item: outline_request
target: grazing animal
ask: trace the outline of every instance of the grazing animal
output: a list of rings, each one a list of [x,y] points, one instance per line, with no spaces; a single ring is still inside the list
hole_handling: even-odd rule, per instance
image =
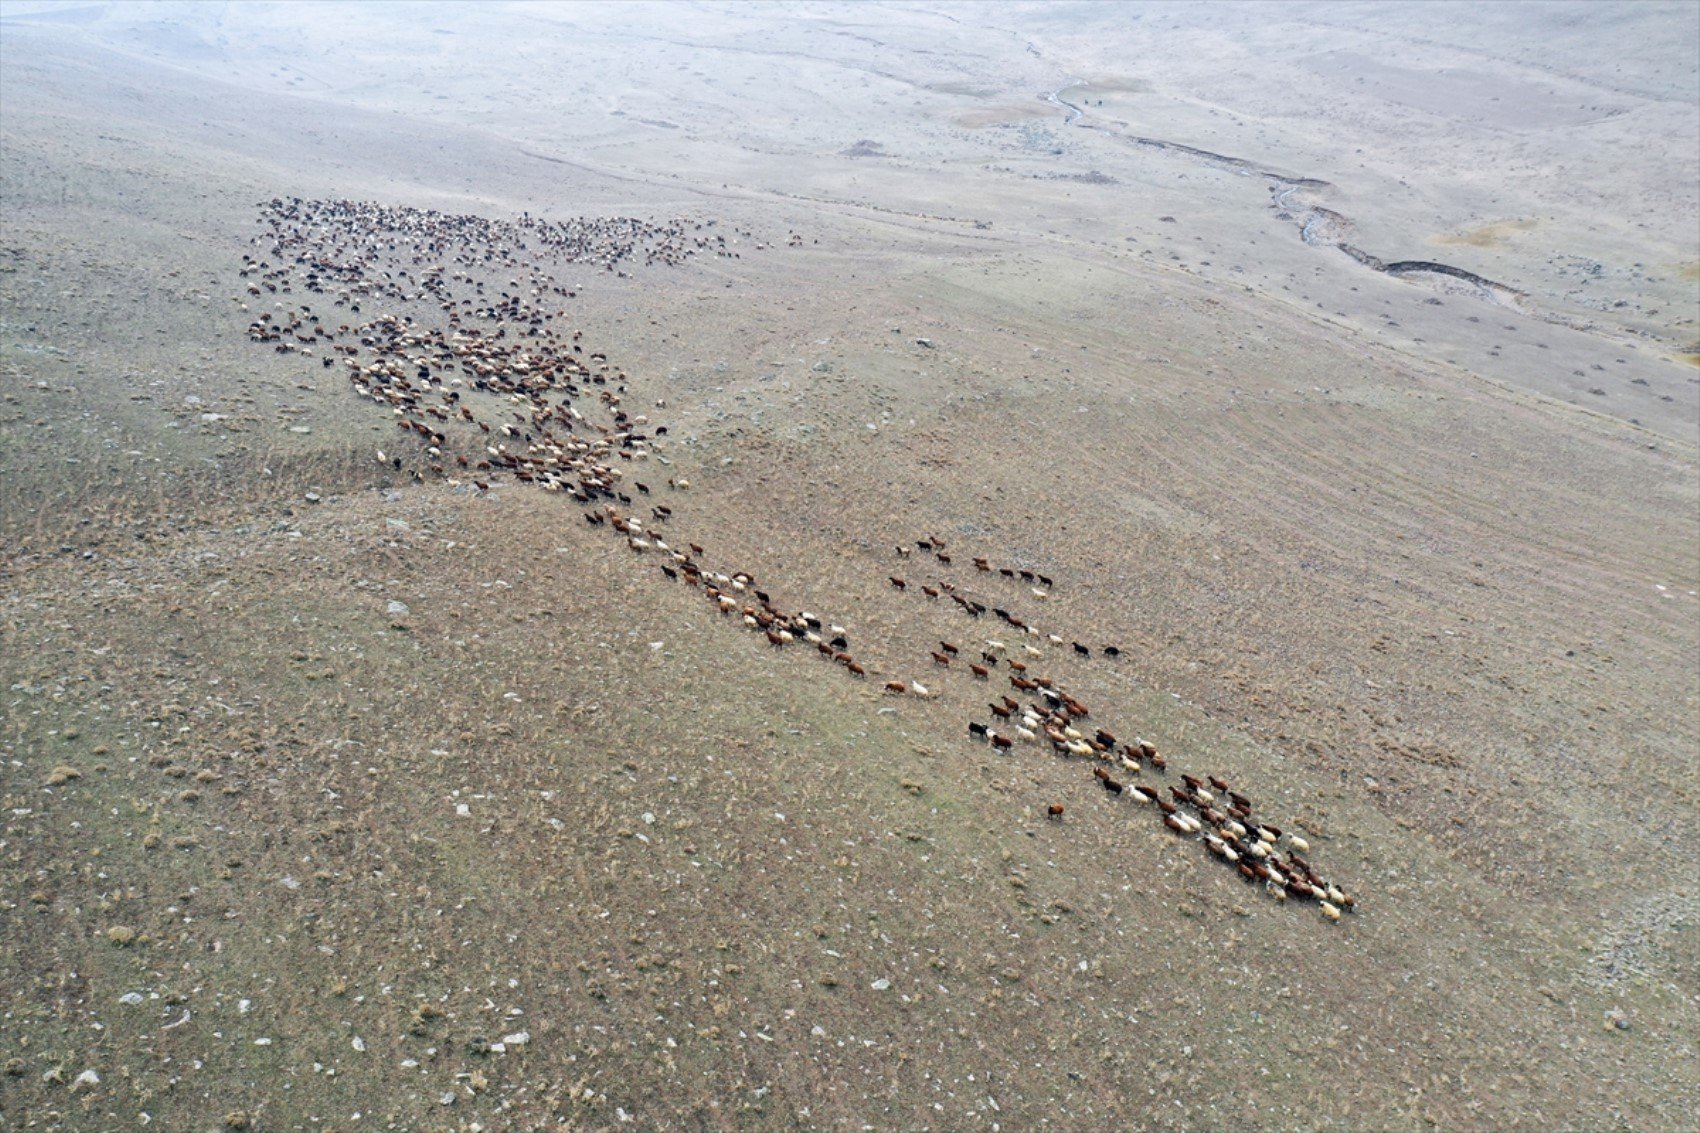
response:
[[[1008,750],[1012,748],[1014,741],[1001,735],[993,734],[991,737],[991,744],[1000,750]]]
[[[927,597],[935,599],[939,596],[939,591],[929,586],[923,584],[921,588],[923,592]]]
[[[846,661],[845,664],[847,670],[853,675],[859,677],[865,676],[865,670],[863,666],[856,662],[852,661]]]
[[[1053,803],[1048,806],[1047,811],[1048,818],[1057,821],[1062,821],[1064,814],[1065,808],[1063,804]]]
[[[970,721],[968,726],[969,734],[984,739],[988,737],[988,727],[982,723]]]
[[[1121,653],[1119,647],[1111,645],[1112,646],[1104,646],[1102,650],[1105,656],[1112,657],[1119,657]]]
[[[958,647],[948,642],[941,641],[940,644],[943,651],[948,654],[955,656],[959,653]]]
[[[908,687],[903,681],[887,681],[884,686],[884,691],[895,693],[904,693]]]
[[[892,586],[900,590],[905,589],[907,584],[903,579],[892,575],[889,579]]]
[[[970,662],[969,667],[974,676],[981,679],[987,679],[989,675],[989,669],[985,666]]]

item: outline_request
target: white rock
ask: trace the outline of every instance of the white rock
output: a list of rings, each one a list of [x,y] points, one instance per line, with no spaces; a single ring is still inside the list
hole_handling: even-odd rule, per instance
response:
[[[881,978],[871,984],[872,990],[882,991],[891,988],[891,981],[887,978]]]
[[[366,1049],[366,1044],[363,1038],[359,1036],[354,1036],[351,1042],[352,1048],[357,1052],[364,1052]]]
[[[530,1037],[528,1031],[520,1031],[504,1036],[502,1041],[505,1046],[522,1046],[528,1043]]]
[[[101,1080],[98,1074],[93,1069],[85,1069],[72,1083],[72,1090],[84,1087],[91,1087],[99,1084]]]
[[[410,614],[410,608],[404,603],[398,600],[388,600],[386,611],[389,615],[396,616]]]
[[[140,992],[130,992],[120,997],[120,1002],[126,1005],[133,1006],[141,1004],[145,999]]]

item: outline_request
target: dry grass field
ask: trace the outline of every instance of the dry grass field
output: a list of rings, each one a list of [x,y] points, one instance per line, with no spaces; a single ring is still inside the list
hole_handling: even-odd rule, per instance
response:
[[[1700,16],[1691,4],[337,4],[3,3],[0,21],[0,1129],[456,1130],[1692,1129],[1700,1063]],[[776,649],[556,491],[451,459],[497,443],[458,421],[438,454],[352,385],[342,358],[250,341],[255,318],[445,325],[434,298],[311,294],[267,226],[266,201],[361,201],[492,220],[643,217],[710,241],[680,263],[548,259],[456,261],[455,302],[527,294],[598,355],[622,407],[667,430],[622,469],[652,491],[616,506],[715,573],[747,572],[777,607],[842,625],[864,680],[797,640]],[[1336,922],[1298,893],[1282,901],[1092,772],[1170,795],[1184,774],[1224,779],[1355,902]],[[967,732],[1010,687],[1012,658],[1091,707],[1075,727],[1153,743],[1168,770],[1058,754],[1043,736],[1000,751]],[[370,276],[406,294],[425,252],[388,233]],[[512,402],[465,390],[482,419],[511,422]],[[245,255],[294,274],[243,276]]]

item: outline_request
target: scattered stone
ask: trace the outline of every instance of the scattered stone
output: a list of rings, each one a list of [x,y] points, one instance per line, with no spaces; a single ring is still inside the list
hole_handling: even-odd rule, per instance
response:
[[[129,947],[138,940],[138,934],[136,930],[128,926],[119,925],[110,927],[107,931],[108,940],[114,945],[120,947]]]
[[[388,601],[386,609],[387,614],[393,616],[404,616],[410,614],[410,608],[404,603],[398,600],[393,599]]]
[[[1604,1026],[1606,1030],[1628,1031],[1632,1025],[1629,1015],[1621,1009],[1613,1008],[1604,1014]]]

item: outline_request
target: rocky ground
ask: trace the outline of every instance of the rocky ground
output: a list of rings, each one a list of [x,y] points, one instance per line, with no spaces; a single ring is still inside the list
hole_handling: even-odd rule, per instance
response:
[[[1700,951],[1694,878],[1700,575],[1692,8],[1502,7],[1451,28],[1392,7],[1088,7],[556,8],[299,8],[6,4],[0,13],[0,670],[7,696],[0,726],[0,1116],[17,1129],[997,1128],[1684,1128],[1696,1088]],[[776,649],[535,483],[445,472],[333,366],[248,341],[255,312],[317,299],[244,290],[266,199],[361,199],[493,218],[624,216],[713,222],[736,252],[675,265],[553,266],[569,321],[625,375],[624,403],[668,426],[647,469],[668,541],[846,629],[866,681],[795,645]],[[1152,741],[1171,766],[1114,773],[1131,784],[1216,774],[1255,799],[1357,903],[1335,924],[1306,900],[1278,902],[1044,743],[998,752],[966,732],[1008,688],[931,659],[944,640],[973,656],[992,638],[1091,705],[1090,724]],[[1439,274],[1387,275],[1301,234],[1268,175],[1328,182],[1305,192],[1380,260],[1441,262],[1505,285],[1512,300]],[[920,591],[946,583],[1095,652],[1090,659]],[[975,571],[974,556],[1052,578],[1042,589]],[[892,549],[939,537],[952,563]]]

